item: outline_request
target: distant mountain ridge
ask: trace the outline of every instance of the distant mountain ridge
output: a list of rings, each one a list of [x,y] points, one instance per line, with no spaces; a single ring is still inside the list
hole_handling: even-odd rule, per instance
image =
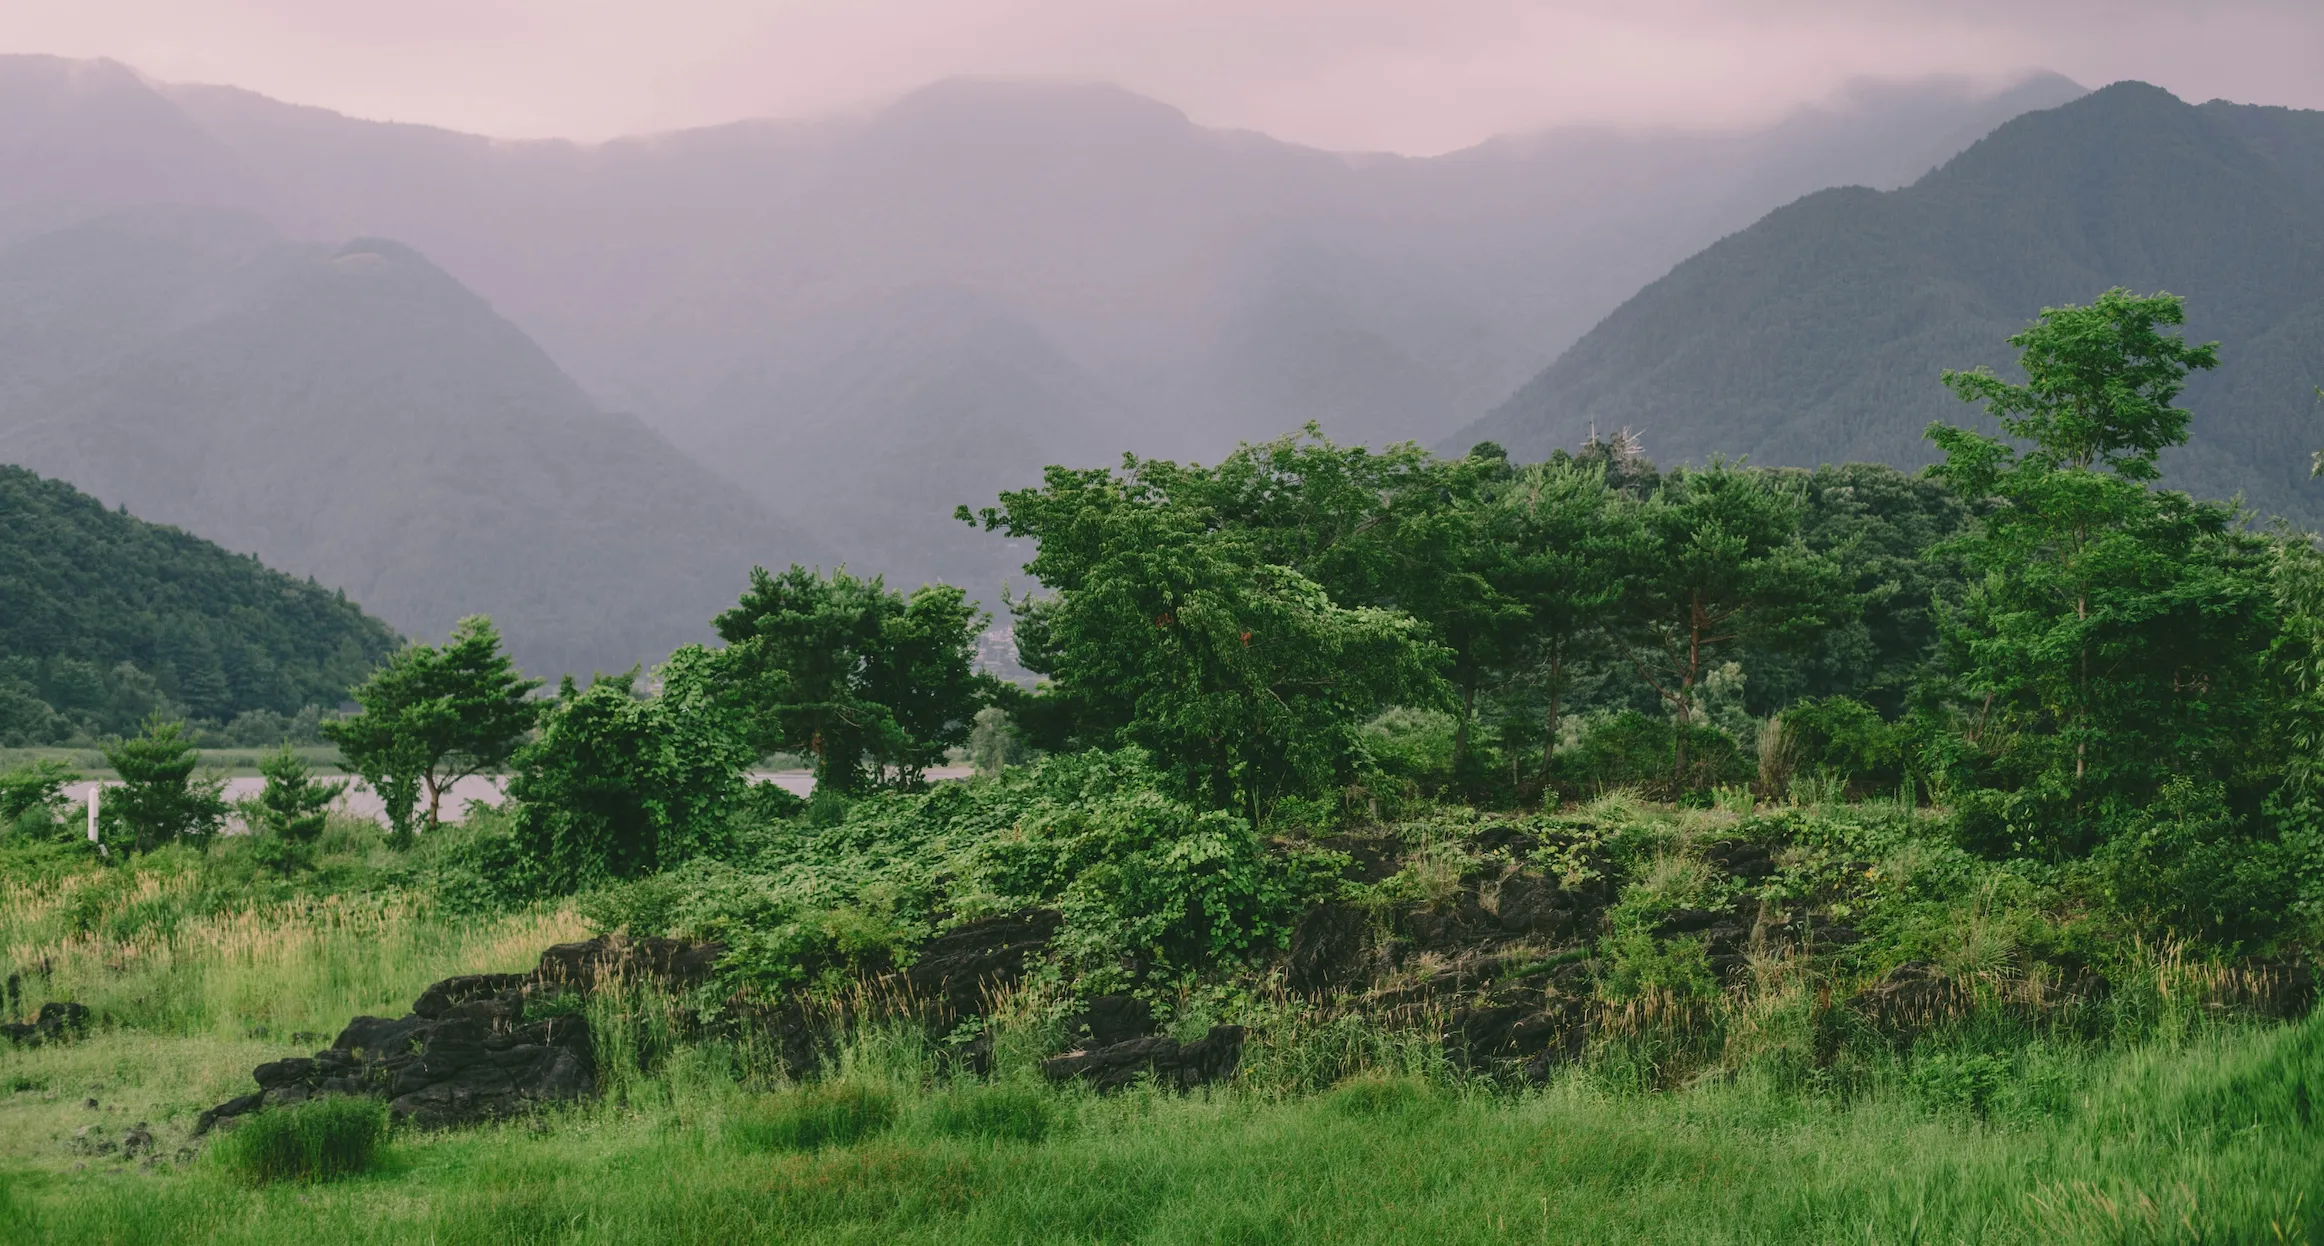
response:
[[[114,206],[187,196],[188,173],[133,185],[151,150],[183,151],[201,177],[194,200],[257,212],[295,237],[391,237],[418,249],[520,326],[602,405],[638,415],[857,567],[911,580],[939,576],[989,593],[1018,560],[991,537],[972,537],[941,516],[1033,478],[1046,461],[1107,461],[1122,449],[1200,458],[1316,420],[1342,441],[1435,439],[1498,402],[1624,298],[1693,251],[1802,193],[1835,183],[1905,183],[2011,116],[2073,98],[2081,88],[2048,75],[1995,94],[1948,82],[1867,87],[1759,131],[1715,134],[1570,130],[1495,141],[1442,157],[1351,156],[1195,125],[1175,109],[1112,87],[970,81],[941,82],[863,116],[804,122],[750,122],[595,144],[505,142],[424,127],[365,122],[224,87],[156,85],[114,65],[61,93],[59,63],[0,57],[0,78],[60,99],[41,129],[109,171]],[[1008,332],[944,328],[925,312],[930,290],[949,291],[969,323]],[[0,145],[0,205],[27,179]],[[109,118],[167,114],[142,130]]]
[[[334,585],[410,634],[438,637],[466,613],[493,614],[522,664],[542,674],[623,668],[708,633],[708,619],[740,589],[754,560],[779,564],[811,552],[740,491],[679,452],[632,417],[603,413],[515,326],[407,246],[371,239],[334,246],[286,242],[254,218],[211,209],[152,208],[119,213],[0,249],[0,458],[61,478],[152,521],[174,524]]]
[[[2222,368],[2191,383],[2192,444],[2164,459],[2169,482],[2214,497],[2243,492],[2257,509],[2324,523],[2324,496],[2308,479],[2309,454],[2324,443],[2316,386],[2324,383],[2324,114],[2222,103],[2189,105],[2150,85],[2123,82],[2056,109],[2017,118],[1911,187],[1891,192],[1839,188],[1806,197],[1693,257],[1631,299],[1491,415],[1443,441],[1447,449],[1492,439],[1519,457],[1538,457],[1598,430],[1636,429],[1655,458],[1677,462],[1720,452],[1774,465],[1869,460],[1914,467],[1935,457],[1921,432],[1932,419],[1969,424],[1976,416],[1937,383],[1941,370],[1986,364],[2008,372],[2014,356],[2003,341],[2048,305],[2086,301],[2111,285],[2185,296],[2191,339],[2222,341]]]
[[[48,743],[74,736],[131,731],[142,715],[165,704],[220,723],[256,710],[289,717],[309,706],[334,707],[399,640],[391,630],[332,590],[282,574],[192,535],[116,512],[70,486],[19,468],[0,466],[0,746]]]

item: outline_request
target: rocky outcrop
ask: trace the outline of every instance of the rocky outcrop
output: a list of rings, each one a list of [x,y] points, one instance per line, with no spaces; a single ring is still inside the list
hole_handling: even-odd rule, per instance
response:
[[[426,1128],[441,1128],[514,1115],[543,1104],[587,1097],[596,1089],[595,1054],[586,1022],[570,1005],[579,997],[617,981],[647,982],[669,991],[697,985],[707,978],[723,948],[674,940],[605,937],[548,948],[532,973],[467,975],[436,982],[420,994],[409,1014],[401,1018],[355,1017],[326,1050],[260,1065],[252,1073],[258,1089],[208,1110],[196,1121],[196,1135],[250,1112],[332,1094],[387,1098],[392,1118]]]
[[[42,1004],[32,1022],[11,1022],[0,1026],[0,1035],[19,1045],[36,1046],[43,1043],[59,1041],[85,1033],[90,1023],[91,1015],[87,1007],[77,1003],[53,1001]]]
[[[1118,1089],[1150,1077],[1155,1084],[1180,1091],[1228,1079],[1239,1066],[1246,1030],[1239,1025],[1214,1025],[1204,1038],[1183,1044],[1167,1036],[1144,1037],[1106,1046],[1068,1052],[1043,1061],[1040,1069],[1046,1078],[1054,1082],[1083,1081],[1102,1092]]]
[[[1021,979],[1029,963],[1047,950],[1048,943],[1062,923],[1062,915],[1052,910],[1036,909],[969,922],[939,933],[922,946],[904,977],[913,994],[941,1016],[931,1018],[942,1025],[960,1017],[981,1015],[993,991],[1012,986]]]

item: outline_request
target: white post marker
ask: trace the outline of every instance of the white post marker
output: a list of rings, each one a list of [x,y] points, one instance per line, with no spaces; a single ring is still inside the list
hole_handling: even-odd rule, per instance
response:
[[[99,815],[101,782],[92,782],[88,796],[87,838],[90,843],[95,844],[99,843]]]

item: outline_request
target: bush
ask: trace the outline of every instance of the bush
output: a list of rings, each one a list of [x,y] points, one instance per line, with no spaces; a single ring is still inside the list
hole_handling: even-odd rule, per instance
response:
[[[1904,775],[1905,728],[1882,719],[1870,706],[1846,696],[1804,700],[1781,714],[1782,742],[1790,769],[1806,775],[1834,778],[1858,792],[1896,789]]]
[[[883,1132],[893,1124],[897,1110],[892,1097],[882,1090],[849,1083],[829,1083],[785,1095],[775,1096],[736,1116],[732,1131],[743,1144],[753,1150],[811,1151],[831,1146],[846,1146]]]
[[[1350,1079],[1333,1088],[1324,1101],[1327,1109],[1338,1115],[1367,1120],[1416,1117],[1428,1113],[1442,1104],[1432,1086],[1416,1078],[1365,1074]]]
[[[1576,745],[1559,753],[1554,763],[1557,786],[1567,791],[1597,794],[1632,787],[1659,797],[1672,798],[1687,792],[1708,792],[1724,784],[1747,782],[1755,773],[1733,738],[1715,728],[1696,723],[1687,733],[1687,773],[1675,776],[1676,727],[1670,720],[1628,710],[1589,724]]]
[[[1053,1132],[1060,1116],[1055,1095],[1041,1086],[996,1084],[959,1086],[933,1102],[929,1120],[935,1131],[943,1136],[1032,1143],[1042,1141]]]
[[[281,1181],[318,1182],[363,1173],[374,1165],[387,1130],[387,1108],[382,1102],[367,1098],[332,1096],[286,1107],[265,1110],[244,1119],[212,1147],[220,1163],[234,1176],[253,1185]]]

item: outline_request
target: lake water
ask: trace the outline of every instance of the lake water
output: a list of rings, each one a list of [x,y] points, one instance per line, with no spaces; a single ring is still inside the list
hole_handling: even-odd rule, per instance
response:
[[[475,776],[457,781],[443,798],[442,818],[446,821],[461,821],[471,800],[495,805],[505,799],[506,776]],[[354,780],[336,803],[334,808],[361,817],[381,819],[385,805],[368,786]],[[773,782],[802,797],[812,793],[813,776],[805,771],[755,772],[751,777],[758,781]],[[256,776],[238,776],[227,779],[224,795],[230,802],[256,797],[264,787],[264,780]],[[928,777],[933,780],[960,779],[973,773],[972,769],[947,767],[929,770]],[[64,789],[85,811],[88,791],[93,784],[85,782]],[[231,834],[243,830],[237,818],[229,828]]]

